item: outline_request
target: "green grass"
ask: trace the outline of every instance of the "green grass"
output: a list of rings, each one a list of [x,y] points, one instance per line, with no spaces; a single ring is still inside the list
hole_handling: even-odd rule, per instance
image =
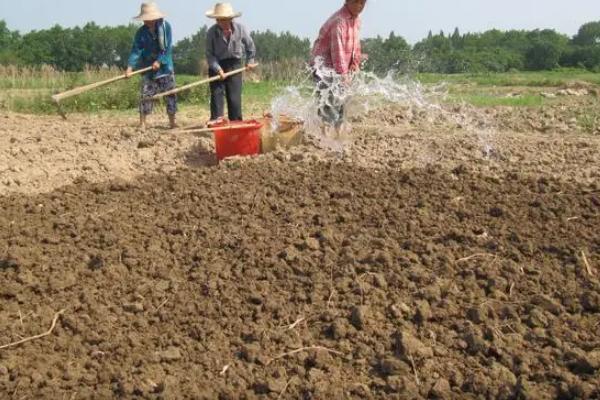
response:
[[[250,114],[259,114],[269,109],[271,104],[272,99],[278,95],[287,84],[284,82],[276,82],[265,81],[261,82],[245,82],[243,97],[244,104]]]
[[[583,70],[573,69],[542,72],[528,72],[444,75],[440,74],[417,74],[415,78],[428,85],[446,83],[450,102],[464,102],[481,107],[507,106],[516,107],[537,107],[553,101],[540,97],[540,92],[549,87],[560,87],[574,81],[581,81],[600,85],[600,75]],[[6,67],[0,74],[0,109],[26,113],[55,113],[55,107],[50,98],[52,94],[108,78],[120,72],[116,70],[104,70],[75,73],[58,72],[51,69],[33,70],[16,70]],[[65,112],[93,112],[123,110],[136,110],[139,100],[139,78],[133,78],[65,100],[61,103]],[[268,109],[273,98],[282,90],[286,83],[281,81],[269,81],[255,82],[247,81],[244,90],[244,106],[248,114],[256,114]],[[208,84],[180,94],[179,101],[183,107],[187,105],[209,107],[209,91]],[[179,87],[205,77],[178,75],[177,80]],[[596,126],[596,121],[588,121],[582,116],[582,125]],[[521,95],[517,97],[510,97],[506,95],[515,91]]]
[[[531,95],[527,94],[516,97],[500,97],[491,95],[479,94],[468,94],[466,95],[451,96],[449,100],[452,102],[465,102],[477,107],[492,107],[499,106],[522,107],[539,107],[544,105],[545,99],[539,95]]]
[[[500,86],[557,87],[562,86],[574,81],[579,81],[593,84],[600,85],[600,74],[578,69],[564,69],[555,71],[529,72],[490,73],[474,74],[435,74],[425,73],[416,75],[417,79],[426,84],[436,84],[444,82],[451,84],[487,86]]]
[[[57,87],[48,80],[40,79],[37,83],[31,80],[17,84],[13,84],[13,88],[4,90],[0,97],[0,108],[23,113],[56,113],[56,107],[50,97],[54,93],[64,91],[93,82],[99,79],[84,79],[81,74],[73,74],[71,81],[68,85]],[[139,102],[140,78],[135,78],[118,82],[62,101],[61,106],[65,112],[96,112],[104,110],[124,110],[135,109]],[[279,82],[246,82],[244,92],[245,102],[256,107],[265,107],[269,104],[271,99],[284,84]],[[191,105],[209,105],[209,88],[207,84],[188,91],[181,92],[178,97],[180,103]],[[205,78],[180,74],[177,78],[178,85],[182,86]],[[11,86],[5,81],[2,85],[2,78],[0,78],[0,86]],[[28,89],[32,84],[36,89]]]
[[[596,101],[589,105],[585,107],[575,110],[575,116],[578,125],[583,132],[590,134],[600,134],[600,101],[596,100]]]

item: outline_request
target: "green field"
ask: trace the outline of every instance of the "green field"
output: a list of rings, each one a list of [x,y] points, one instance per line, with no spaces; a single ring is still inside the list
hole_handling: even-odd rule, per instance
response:
[[[49,73],[42,71],[35,73],[25,73],[22,77],[2,75],[0,70],[0,109],[17,112],[28,113],[55,113],[55,106],[50,97],[53,94],[109,78],[120,73],[120,71],[104,71],[93,73]],[[135,77],[130,80],[118,82],[103,88],[97,89],[69,99],[65,99],[61,104],[62,108],[68,112],[95,112],[107,110],[133,110],[137,107],[139,100],[140,77]],[[284,84],[280,82],[247,82],[245,86],[244,95],[248,103],[257,106],[269,104],[271,99]],[[208,86],[201,86],[189,91],[183,92],[179,95],[180,103],[192,105],[208,105],[209,99],[209,91]],[[182,86],[205,78],[187,75],[179,75],[177,79],[178,85]]]
[[[517,87],[559,87],[574,81],[600,85],[600,73],[596,73],[581,69],[561,69],[554,71],[524,72],[492,73],[470,74],[417,74],[415,78],[424,83],[433,84],[444,82],[451,84],[470,85],[474,85],[486,87],[495,86],[504,87],[508,86]]]
[[[552,101],[541,96],[542,91],[560,87],[576,82],[594,85],[600,85],[600,74],[575,69],[543,72],[528,72],[442,75],[443,74],[415,74],[413,78],[427,85],[438,85],[443,84],[448,95],[445,101],[452,102],[463,102],[480,107],[504,106],[519,107],[539,107]],[[49,68],[18,70],[4,67],[0,72],[0,109],[25,113],[55,113],[55,107],[50,98],[52,94],[72,88],[105,79],[120,73],[116,70],[102,70],[77,73],[66,73],[55,71]],[[63,108],[68,112],[95,112],[107,110],[135,110],[139,100],[139,78],[134,78],[63,101]],[[244,93],[246,106],[254,112],[268,109],[272,99],[287,83],[270,81],[250,82],[245,83]],[[209,91],[207,85],[180,94],[179,98],[181,105],[208,106]],[[181,75],[177,77],[178,85],[184,85],[202,78],[194,76]]]

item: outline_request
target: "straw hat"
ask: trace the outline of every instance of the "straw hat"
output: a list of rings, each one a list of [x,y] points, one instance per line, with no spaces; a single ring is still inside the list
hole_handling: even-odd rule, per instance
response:
[[[160,19],[164,18],[167,14],[162,13],[155,2],[150,2],[148,3],[142,3],[141,8],[140,14],[133,18],[137,20],[147,21],[151,21]]]
[[[217,3],[212,9],[206,12],[206,16],[210,18],[221,19],[227,19],[240,17],[242,14],[239,12],[235,12],[231,4],[229,3]]]

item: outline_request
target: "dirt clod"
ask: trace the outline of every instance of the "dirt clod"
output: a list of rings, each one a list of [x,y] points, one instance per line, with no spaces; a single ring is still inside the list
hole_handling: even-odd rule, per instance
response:
[[[584,309],[589,312],[596,313],[600,313],[600,293],[592,291],[586,291],[582,296],[581,302]]]
[[[555,300],[545,295],[541,294],[533,297],[532,299],[532,303],[540,307],[544,310],[549,312],[555,315],[559,315],[562,311],[562,306]]]
[[[137,146],[139,150],[140,149],[144,149],[154,147],[155,144],[156,143],[150,140],[142,140],[140,141],[139,141]]]
[[[88,263],[88,267],[93,270],[97,270],[103,268],[105,264],[103,259],[101,257],[97,256],[91,256],[90,259]]]
[[[400,375],[406,375],[411,373],[409,365],[397,358],[388,357],[380,361],[379,366],[381,373],[387,376]]]
[[[426,345],[410,333],[405,331],[398,331],[395,335],[395,345],[397,353],[402,359],[410,361],[412,357],[419,358],[429,358],[433,357],[433,352],[432,348]]]
[[[352,310],[350,320],[352,324],[356,329],[360,330],[364,329],[367,322],[369,311],[368,307],[364,306],[355,306]]]
[[[138,302],[134,303],[128,303],[123,305],[123,309],[128,312],[135,313],[140,313],[144,311],[144,305],[141,303],[136,303]]]
[[[429,302],[424,300],[425,301],[419,301],[417,304],[415,318],[415,322],[421,325],[432,319],[433,315]]]
[[[171,347],[163,351],[160,351],[156,353],[160,360],[164,362],[175,362],[182,359],[182,354],[180,349],[175,347]]]
[[[436,382],[432,388],[429,393],[430,397],[437,399],[444,399],[450,397],[451,390],[450,383],[446,379],[440,378]]]

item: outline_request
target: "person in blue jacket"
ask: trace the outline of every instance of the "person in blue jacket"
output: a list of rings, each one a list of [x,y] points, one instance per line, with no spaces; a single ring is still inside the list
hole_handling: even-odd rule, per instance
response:
[[[152,70],[143,75],[141,91],[141,99],[139,108],[140,116],[140,126],[143,130],[146,126],[146,117],[153,111],[153,101],[146,99],[160,93],[176,88],[173,59],[173,45],[171,25],[165,19],[165,14],[161,12],[155,2],[141,4],[141,12],[135,19],[144,21],[144,25],[137,31],[129,58],[126,75],[130,77],[134,70],[140,69],[152,66]],[[166,108],[171,128],[176,128],[177,99],[175,95],[166,96]]]

